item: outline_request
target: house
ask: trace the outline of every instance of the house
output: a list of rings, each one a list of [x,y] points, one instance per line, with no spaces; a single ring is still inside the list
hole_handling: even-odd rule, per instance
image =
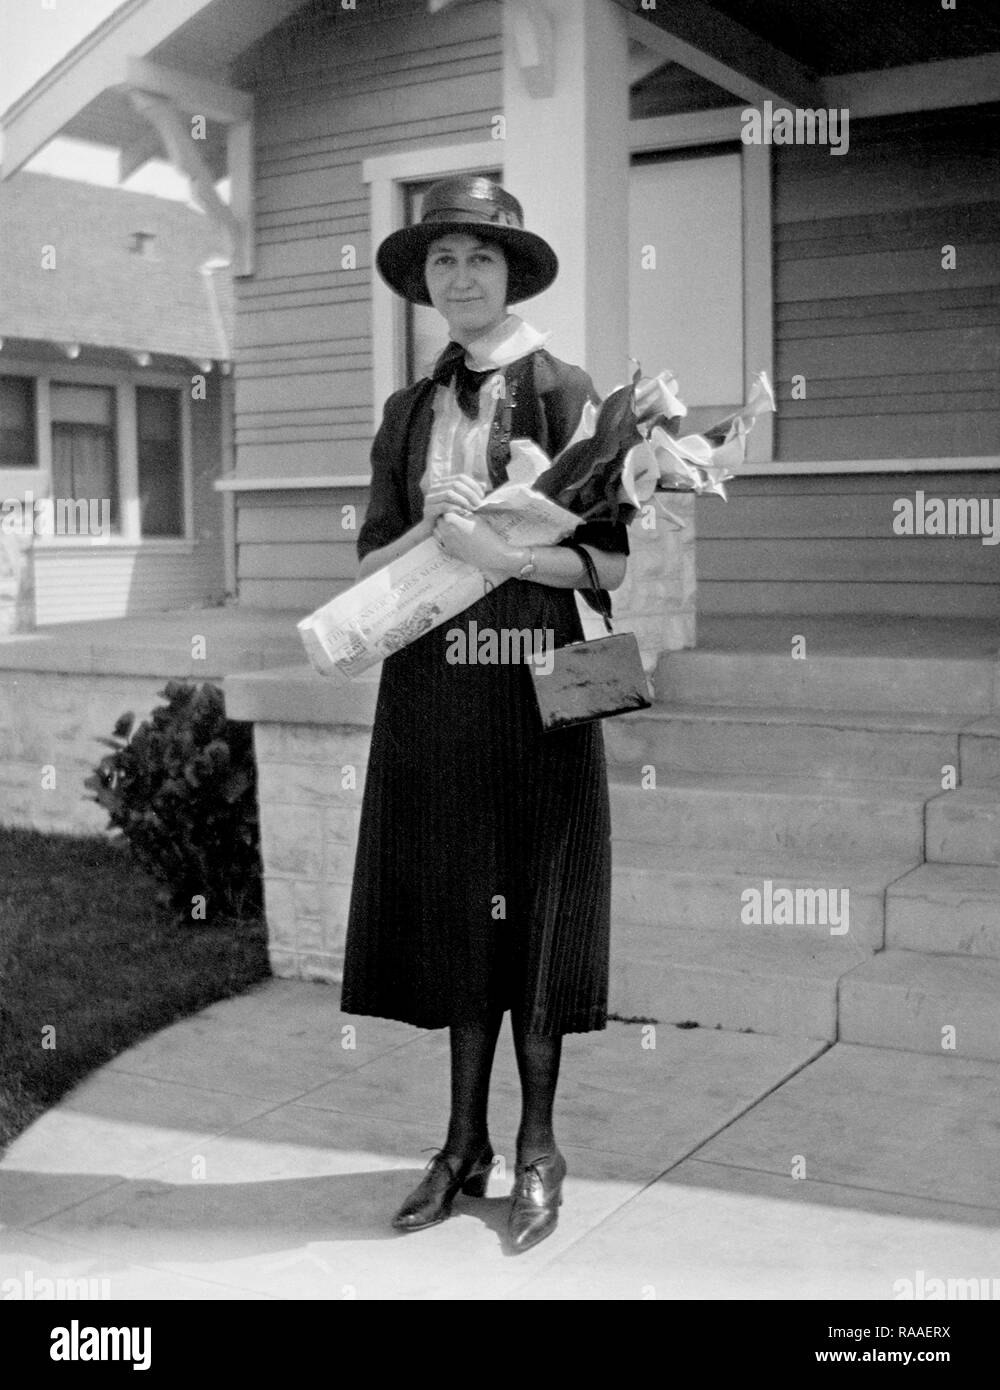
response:
[[[997,1057],[1000,968],[1000,556],[991,527],[1000,503],[1000,168],[1000,23],[989,3],[754,0],[129,0],[2,117],[5,180],[58,132],[118,145],[124,173],[164,150],[187,174],[227,241],[235,284],[234,465],[215,485],[235,502],[235,584],[240,606],[295,618],[353,580],[373,431],[388,393],[420,373],[439,340],[433,318],[406,308],[371,271],[375,246],[405,218],[416,218],[426,184],[448,172],[498,171],[561,257],[558,281],[524,309],[562,358],[586,364],[602,392],[625,379],[630,356],[677,373],[696,428],[736,404],[761,369],[776,383],[779,411],[750,434],[748,465],[729,497],[670,501],[684,529],[634,524],[629,586],[618,605],[656,667],[657,707],[607,725],[616,836],[616,1005],[626,1013],[933,1050],[955,1018],[968,1055]],[[375,685],[332,686],[298,663],[225,678],[229,712],[255,722],[272,964],[281,973],[337,979],[362,778]],[[816,908],[846,889],[856,910],[846,933]],[[776,892],[817,909],[804,921],[771,912]],[[211,191],[225,173],[233,190],[225,205]]]
[[[114,618],[219,601],[225,593],[224,503],[212,485],[228,466],[224,453],[231,433],[232,288],[217,233],[205,217],[175,201],[24,171],[0,185],[0,263],[4,269],[0,322],[0,491],[4,509],[4,550],[10,570],[4,631],[76,620]]]
[[[220,486],[236,495],[236,582],[241,603],[307,609],[353,578],[352,534],[342,510],[362,503],[371,430],[388,392],[418,370],[436,331],[397,304],[371,269],[373,247],[415,204],[426,181],[461,168],[501,170],[536,226],[560,251],[560,280],[529,308],[538,324],[557,327],[553,350],[587,364],[602,390],[622,380],[630,352],[648,365],[672,365],[699,420],[740,399],[755,370],[767,369],[778,385],[780,414],[752,440],[754,483],[735,487],[741,507],[698,506],[699,607],[705,612],[782,612],[792,595],[811,612],[982,614],[997,612],[992,549],[898,540],[883,524],[897,496],[979,496],[999,467],[998,344],[997,20],[988,4],[965,0],[961,12],[834,0],[808,13],[791,0],[597,4],[480,0],[287,0],[274,4],[148,0],[123,6],[4,115],[4,179],[57,132],[118,145],[124,174],[164,151],[191,176],[229,244],[236,279],[235,462]],[[798,143],[785,143],[775,110],[815,116]],[[745,111],[770,111],[772,128],[750,144]],[[212,182],[228,172],[234,192],[228,207],[212,194]],[[846,112],[842,135],[819,127]]]

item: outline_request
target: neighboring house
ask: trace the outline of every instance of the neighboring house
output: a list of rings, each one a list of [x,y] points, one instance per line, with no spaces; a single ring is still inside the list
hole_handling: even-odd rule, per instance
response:
[[[3,552],[7,565],[5,631],[77,619],[117,617],[219,601],[225,593],[224,503],[212,485],[229,465],[224,453],[231,431],[232,284],[218,232],[205,216],[175,201],[23,171],[0,186],[0,504],[3,508]]]
[[[126,172],[164,151],[205,190],[228,173],[232,205],[206,208],[228,234],[236,279],[235,466],[220,486],[236,496],[236,570],[241,603],[306,610],[354,578],[355,507],[363,505],[371,434],[386,395],[418,370],[437,340],[434,322],[405,312],[372,272],[373,246],[405,215],[414,216],[426,181],[453,170],[499,170],[524,202],[529,224],[550,238],[563,260],[559,282],[524,311],[542,327],[555,327],[554,352],[586,364],[603,390],[624,379],[629,351],[650,368],[672,366],[698,422],[741,398],[755,369],[769,369],[778,386],[779,415],[752,439],[753,478],[733,487],[729,508],[710,497],[697,507],[699,607],[706,612],[996,613],[995,550],[970,541],[944,548],[925,536],[900,544],[891,527],[893,499],[916,493],[962,497],[994,491],[1000,462],[1000,196],[997,185],[1000,31],[991,5],[965,0],[959,10],[833,0],[817,8],[789,0],[656,5],[612,1],[312,0],[129,0],[4,115],[4,179],[57,133],[118,144]],[[744,110],[764,106],[850,112],[849,143],[743,144]]]

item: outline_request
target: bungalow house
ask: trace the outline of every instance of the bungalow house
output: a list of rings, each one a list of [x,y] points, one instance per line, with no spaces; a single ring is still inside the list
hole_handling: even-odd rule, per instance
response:
[[[226,237],[235,280],[234,465],[215,486],[234,500],[238,603],[295,618],[353,580],[373,430],[388,392],[419,375],[441,340],[432,316],[405,308],[373,273],[374,247],[391,228],[417,216],[427,183],[449,172],[497,171],[561,257],[558,281],[524,309],[560,357],[585,364],[603,392],[625,379],[630,358],[676,372],[695,427],[735,406],[761,369],[775,382],[779,413],[758,423],[730,500],[673,498],[675,522],[634,523],[630,579],[618,602],[656,672],[657,705],[643,715],[607,723],[616,836],[615,1004],[625,1013],[933,1050],[953,1023],[969,1055],[998,1057],[1000,960],[1000,553],[993,530],[1000,502],[1000,187],[1000,26],[990,3],[754,0],[128,0],[2,117],[4,180],[59,132],[118,146],[125,171],[164,151],[190,176]],[[326,683],[299,664],[225,679],[230,714],[255,721],[272,963],[278,972],[337,979],[374,682]],[[210,197],[223,173],[232,181],[229,205]]]
[[[115,618],[221,600],[225,591],[224,503],[212,484],[228,466],[223,453],[231,433],[232,286],[218,232],[203,215],[175,201],[22,170],[0,187],[0,341],[0,502],[3,508],[2,556],[8,572],[0,631],[14,631],[75,620]]]

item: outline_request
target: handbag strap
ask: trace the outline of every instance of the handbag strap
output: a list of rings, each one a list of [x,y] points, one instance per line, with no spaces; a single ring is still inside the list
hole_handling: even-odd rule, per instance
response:
[[[607,631],[613,633],[610,604],[606,594],[601,587],[600,582],[592,556],[583,545],[570,539],[562,543],[566,546],[576,552],[583,561],[590,583],[589,587],[593,592],[602,618]]]

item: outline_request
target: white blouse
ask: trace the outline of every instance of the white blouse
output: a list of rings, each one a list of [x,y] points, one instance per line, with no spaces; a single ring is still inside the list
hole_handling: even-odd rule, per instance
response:
[[[502,394],[503,368],[547,343],[552,334],[540,332],[514,314],[510,314],[498,327],[467,344],[465,359],[469,369],[477,372],[497,369],[480,385],[478,418],[472,420],[466,416],[458,404],[454,383],[437,386],[433,403],[434,415],[425,468],[420,484],[423,494],[444,478],[463,472],[482,481],[489,491],[490,485],[487,452],[495,411]]]

